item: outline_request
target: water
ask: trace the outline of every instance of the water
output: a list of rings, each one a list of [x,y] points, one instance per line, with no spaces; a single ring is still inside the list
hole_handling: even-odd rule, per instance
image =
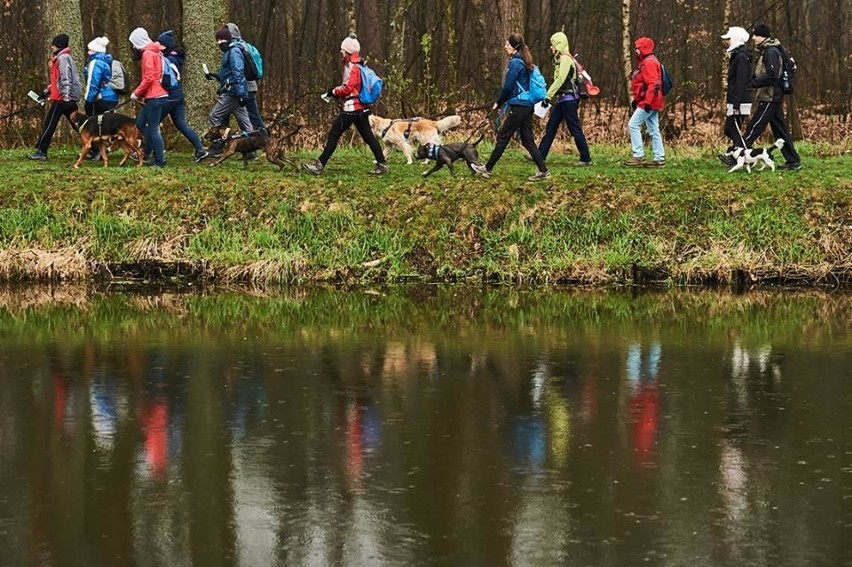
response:
[[[852,295],[792,292],[731,294],[712,292],[622,293],[472,289],[456,287],[350,291],[312,290],[257,296],[245,294],[104,294],[30,288],[0,291],[0,564],[5,565],[745,565],[851,565],[852,535]]]

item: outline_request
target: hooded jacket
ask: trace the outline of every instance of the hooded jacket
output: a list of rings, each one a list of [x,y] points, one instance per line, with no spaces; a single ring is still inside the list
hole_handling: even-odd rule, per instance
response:
[[[232,36],[232,39],[239,41],[243,48],[246,42],[242,39],[240,29],[236,24],[232,23],[227,23],[226,26],[229,30]],[[247,80],[247,91],[251,93],[258,91],[258,85],[257,81],[251,81]]]
[[[185,59],[185,54],[183,50],[175,48],[176,43],[173,30],[167,30],[159,35],[156,41],[163,46],[163,54],[168,61],[177,69],[178,74],[182,76]],[[182,86],[182,80],[173,81],[168,91],[169,100],[182,100],[184,97],[184,92]]]
[[[783,98],[782,84],[783,60],[781,53],[781,44],[777,39],[767,38],[764,42],[757,46],[757,60],[754,72],[754,77],[750,83],[751,87],[755,88],[754,98],[755,102],[781,102]]]
[[[218,94],[226,94],[233,97],[244,98],[247,96],[247,83],[245,75],[245,64],[242,47],[239,40],[232,39],[227,50],[224,52],[220,61],[219,69],[215,76],[218,78],[219,82]]]
[[[551,45],[557,49],[554,60],[555,65],[553,81],[547,91],[547,98],[550,99],[557,95],[572,95],[576,96],[576,88],[577,70],[574,59],[571,55],[567,36],[562,32],[556,32],[550,38]]]
[[[662,71],[661,66],[653,52],[655,46],[653,40],[647,37],[641,37],[633,43],[638,50],[638,66],[631,76],[631,84],[633,95],[633,101],[641,108],[650,107],[651,110],[658,111],[662,110],[664,102],[664,97],[662,93]]]
[[[359,53],[354,53],[350,55],[350,61],[344,67],[342,75],[343,84],[333,89],[332,94],[336,97],[342,99],[342,108],[343,112],[357,112],[368,108],[370,106],[361,102],[359,95],[362,87],[361,74],[359,66],[363,63]]]
[[[752,102],[752,96],[748,85],[751,78],[751,55],[747,47],[743,43],[729,51],[729,64],[727,78],[727,84],[726,103],[731,104],[736,109],[739,105]]]
[[[50,82],[47,90],[49,99],[54,102],[69,101],[78,102],[82,95],[82,87],[78,71],[74,60],[70,54],[70,48],[65,48],[54,54],[51,60],[50,77]]]
[[[90,57],[84,70],[84,75],[86,82],[84,94],[86,103],[92,103],[98,100],[110,102],[118,102],[118,94],[110,87],[109,82],[112,77],[111,65],[113,59],[111,55],[107,53],[93,53]]]
[[[162,85],[163,66],[162,47],[160,43],[151,41],[142,49],[141,66],[141,79],[140,83],[134,92],[139,98],[149,99],[166,97],[168,94],[166,90]]]
[[[515,53],[510,59],[505,73],[503,85],[497,99],[498,107],[507,102],[511,105],[532,107],[534,104],[527,100],[520,100],[517,98],[520,93],[520,88],[529,91],[530,74],[520,53]]]

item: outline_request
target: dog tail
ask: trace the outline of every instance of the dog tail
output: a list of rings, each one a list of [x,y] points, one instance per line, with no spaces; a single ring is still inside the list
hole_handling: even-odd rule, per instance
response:
[[[474,142],[473,142],[469,144],[475,147],[484,139],[484,134],[482,133],[480,133],[480,135],[478,139]]]
[[[437,128],[439,133],[442,133],[448,130],[458,127],[461,123],[461,117],[458,115],[450,115],[436,122]]]

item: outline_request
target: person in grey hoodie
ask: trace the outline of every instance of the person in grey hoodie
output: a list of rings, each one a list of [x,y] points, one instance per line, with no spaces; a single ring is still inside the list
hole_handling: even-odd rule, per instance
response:
[[[60,34],[53,38],[51,45],[53,51],[50,70],[50,82],[43,92],[43,97],[49,100],[50,104],[41,133],[37,141],[35,152],[29,156],[30,160],[47,160],[47,153],[54,133],[63,115],[76,131],[76,127],[69,116],[78,109],[78,102],[82,95],[82,86],[77,66],[71,55],[69,45],[69,36],[65,34]]]

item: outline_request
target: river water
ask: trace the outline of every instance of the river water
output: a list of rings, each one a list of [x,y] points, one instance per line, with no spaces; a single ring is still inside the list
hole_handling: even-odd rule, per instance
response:
[[[344,290],[318,289],[270,293],[133,293],[27,288],[0,291],[0,565],[245,565],[459,565],[852,565],[852,295],[809,292],[605,292],[445,287]]]

